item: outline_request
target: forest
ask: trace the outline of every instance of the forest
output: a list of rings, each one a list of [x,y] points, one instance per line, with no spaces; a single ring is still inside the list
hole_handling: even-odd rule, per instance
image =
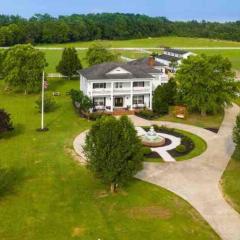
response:
[[[240,41],[240,21],[220,23],[219,22],[195,21],[171,21],[164,17],[150,17],[145,15],[135,14],[109,13],[103,13],[101,14],[91,14],[83,15],[75,14],[68,16],[62,16],[54,17],[48,14],[36,14],[28,19],[19,16],[11,15],[0,15],[0,46],[9,46],[17,44],[26,43],[38,44],[45,43],[59,43],[94,40],[114,40],[131,39],[151,37],[171,36],[186,37],[195,37],[227,40]]]

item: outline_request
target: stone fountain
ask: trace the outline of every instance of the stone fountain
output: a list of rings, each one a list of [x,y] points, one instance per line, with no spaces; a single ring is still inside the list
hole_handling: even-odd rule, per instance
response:
[[[162,137],[155,131],[153,125],[147,133],[146,131],[146,134],[141,137],[142,142],[144,146],[151,147],[160,147],[164,145],[165,143],[165,138]]]

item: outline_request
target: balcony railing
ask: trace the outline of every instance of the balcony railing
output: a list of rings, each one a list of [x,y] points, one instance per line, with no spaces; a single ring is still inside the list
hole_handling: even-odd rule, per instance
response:
[[[149,93],[151,91],[150,88],[151,87],[134,87],[133,89],[133,93],[136,93],[134,94],[139,93]]]
[[[104,88],[102,89],[93,89],[92,92],[93,95],[105,95],[109,94],[110,96],[111,92],[111,88]]]
[[[133,94],[139,94],[150,93],[151,90],[150,87],[133,87]],[[106,88],[104,89],[93,89],[92,92],[93,95],[110,95],[111,93],[111,88]],[[113,90],[113,94],[131,94],[131,88],[114,88]]]

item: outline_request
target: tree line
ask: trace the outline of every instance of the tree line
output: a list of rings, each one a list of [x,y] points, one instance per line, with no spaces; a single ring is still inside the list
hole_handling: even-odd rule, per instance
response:
[[[240,41],[240,21],[222,23],[201,21],[203,22],[193,21],[184,22],[182,21],[171,21],[164,17],[150,17],[145,15],[135,14],[109,13],[104,13],[100,14],[91,14],[83,15],[75,14],[68,16],[64,16],[54,17],[48,14],[36,14],[28,19],[17,16],[0,15],[0,46],[9,46],[21,43],[30,43],[34,44],[45,43],[58,43],[104,39],[108,40],[141,38],[148,37],[173,36],[188,37],[198,37]]]

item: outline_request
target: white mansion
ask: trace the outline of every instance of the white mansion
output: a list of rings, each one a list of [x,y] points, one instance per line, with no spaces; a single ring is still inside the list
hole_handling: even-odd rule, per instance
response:
[[[127,63],[118,63],[114,62],[101,64],[79,71],[80,77],[80,88],[84,94],[88,96],[93,100],[94,110],[99,110],[111,112],[120,109],[133,110],[146,107],[147,108],[152,109],[152,96],[155,89],[160,85],[167,83],[169,79],[168,75],[166,71],[167,66],[156,58],[150,57],[132,61]]]

